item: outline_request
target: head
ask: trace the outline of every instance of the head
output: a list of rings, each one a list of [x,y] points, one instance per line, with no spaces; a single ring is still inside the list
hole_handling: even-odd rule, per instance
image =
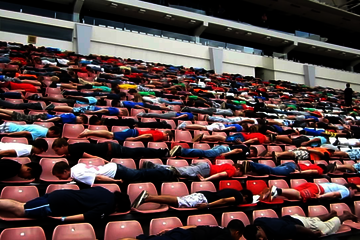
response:
[[[127,92],[131,95],[133,95],[138,92],[137,91],[136,89],[131,89]]]
[[[60,137],[61,133],[61,129],[60,128],[56,126],[53,126],[49,128],[47,135],[48,138],[55,138]]]
[[[58,179],[62,180],[66,180],[70,178],[70,172],[71,174],[70,167],[67,162],[63,161],[58,161],[60,162],[55,163],[52,170],[52,174],[58,178]]]
[[[91,117],[90,116],[89,123],[91,125],[100,125],[102,124],[101,120],[98,116],[94,115]]]
[[[56,154],[60,155],[64,155],[68,154],[68,143],[66,139],[62,138],[60,138],[56,139],[53,143],[52,148],[55,152]]]
[[[41,172],[42,174],[42,168],[40,164],[35,162],[31,162],[22,165],[20,170],[18,174],[19,177],[26,179],[36,179],[40,178]]]
[[[235,168],[235,172],[234,177],[240,177],[244,175],[244,173],[243,168],[241,164],[235,164],[233,165]],[[240,148],[239,150],[241,150]]]
[[[248,156],[249,157],[257,157],[257,155],[258,153],[256,148],[254,147],[250,147],[249,150],[250,148],[250,152]]]
[[[47,151],[48,149],[48,144],[46,140],[42,139],[36,139],[32,144],[32,154],[40,154]]]
[[[164,141],[171,141],[174,137],[174,136],[171,130],[167,130],[163,132],[164,134]]]
[[[349,88],[350,87],[350,83],[347,83],[346,86],[347,87]]]
[[[267,237],[265,231],[259,226],[251,225],[249,225],[245,227],[244,233],[244,237],[248,240],[267,240]]]
[[[240,240],[241,236],[242,237],[245,227],[242,221],[238,219],[233,219],[228,223],[227,228],[230,232],[233,240]]]
[[[114,107],[120,107],[120,101],[116,99],[115,99],[111,101],[111,106]]]
[[[243,201],[245,204],[249,204],[253,203],[253,194],[250,190],[244,189],[239,192],[241,193],[243,197]]]
[[[358,192],[359,192],[360,189],[358,188],[356,184],[352,183],[348,183],[343,186],[347,187],[349,189],[350,193],[349,197],[351,198]]]
[[[88,117],[85,115],[78,115],[80,116],[76,116],[76,123],[79,124],[87,124],[88,120]]]
[[[115,193],[114,191],[115,203],[115,211],[118,212],[126,212],[130,210],[131,208],[131,203],[129,197],[126,193],[122,193],[118,191],[116,191]]]

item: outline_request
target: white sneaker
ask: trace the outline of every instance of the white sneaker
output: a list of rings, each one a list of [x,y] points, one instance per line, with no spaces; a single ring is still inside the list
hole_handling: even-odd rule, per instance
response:
[[[186,122],[183,122],[180,124],[179,125],[177,128],[178,129],[185,129],[187,124]]]
[[[270,201],[274,201],[273,200],[277,195],[278,197],[277,187],[276,186],[272,186],[270,192],[271,190],[270,195]]]

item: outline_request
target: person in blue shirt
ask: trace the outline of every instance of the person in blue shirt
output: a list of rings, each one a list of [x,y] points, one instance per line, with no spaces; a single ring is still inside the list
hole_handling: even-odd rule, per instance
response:
[[[0,133],[5,133],[9,136],[18,137],[31,137],[32,140],[36,140],[38,138],[55,138],[60,137],[61,131],[59,127],[53,126],[49,128],[46,128],[42,126],[38,125],[22,125],[9,122],[4,122],[4,123],[0,125]]]

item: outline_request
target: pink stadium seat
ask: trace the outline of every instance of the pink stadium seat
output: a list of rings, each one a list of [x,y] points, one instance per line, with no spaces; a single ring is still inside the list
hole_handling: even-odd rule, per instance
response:
[[[292,145],[286,145],[285,147],[285,151],[287,151],[292,150],[298,148],[296,146]]]
[[[54,126],[54,123],[52,122],[34,122],[33,124],[42,126],[46,128],[50,128],[50,127]]]
[[[116,140],[111,139],[107,139],[103,138],[104,139],[98,139],[97,142],[98,143],[112,142],[113,143],[119,144],[120,143]]]
[[[211,164],[211,161],[208,159],[192,159],[191,164],[197,164],[195,163],[205,162],[209,164]]]
[[[46,194],[50,193],[57,190],[71,189],[72,190],[79,190],[79,187],[75,184],[52,184],[48,185],[48,186],[46,190]]]
[[[163,183],[161,187],[161,194],[164,195],[169,195],[179,197],[185,196],[190,194],[187,187],[185,183],[181,182],[171,182],[167,183]],[[185,211],[192,210],[197,210],[197,208],[182,208],[174,207],[170,206],[170,208],[177,210],[187,210]]]
[[[257,152],[257,156],[261,156],[267,152],[265,151],[267,151],[263,145],[252,145],[250,146],[256,148]]]
[[[161,148],[168,148],[166,143],[164,142],[148,142],[147,145],[148,148],[158,149]]]
[[[282,213],[281,211],[282,216],[289,215],[291,215],[298,214],[298,215],[306,217],[306,216],[302,208],[298,206],[292,206],[288,207],[283,207],[282,209]]]
[[[216,192],[216,189],[213,183],[209,181],[204,181],[202,182],[192,182],[191,185],[191,193],[193,193],[201,191],[205,191]]]
[[[313,182],[318,184],[321,183],[328,183],[329,181],[325,178],[320,178],[312,180],[315,181]]]
[[[53,88],[47,87],[45,90],[45,94],[49,94],[47,95],[52,94],[61,94],[61,90],[62,92],[61,88]]]
[[[194,143],[193,148],[198,149],[204,150],[208,150],[211,149],[209,144],[205,143]]]
[[[144,233],[141,226],[139,222],[134,220],[129,220],[131,221],[123,221],[109,222],[106,226],[105,231],[104,240],[116,240],[126,238],[135,238],[139,235]]]
[[[123,145],[124,147],[135,148],[143,148],[145,147],[143,143],[144,142],[138,141],[124,141]]]
[[[214,226],[218,226],[218,224],[215,218],[212,214],[203,214],[199,215],[194,215],[188,216],[187,222],[187,226],[198,226],[205,225]]]
[[[19,104],[24,103],[23,99],[15,99],[5,98],[5,102],[6,101],[13,104]]]
[[[270,152],[283,152],[282,148],[279,146],[268,145],[267,147],[267,151]]]
[[[270,209],[264,209],[262,210],[257,210],[253,211],[253,221],[258,218],[263,217],[274,218],[278,218],[278,216],[274,210]]]
[[[162,165],[163,163],[161,159],[157,158],[149,158],[147,159],[143,158],[145,159],[140,159],[139,164],[139,169],[141,169],[145,161],[149,161],[155,163],[153,164],[158,164]]]
[[[131,203],[135,200],[138,195],[144,190],[148,191],[151,195],[158,195],[157,191],[153,183],[133,183],[128,185],[127,194],[129,195]],[[134,211],[142,213],[154,213],[163,212],[168,210],[168,206],[163,204],[151,203],[145,203],[141,205],[136,209],[133,209]]]
[[[160,233],[165,230],[170,230],[178,227],[182,227],[183,225],[179,218],[175,217],[168,217],[164,218],[156,218],[151,220],[149,230],[149,235],[156,235]]]
[[[78,138],[79,134],[84,131],[84,126],[81,124],[69,124],[65,123],[63,127],[63,131],[62,136],[65,138]]]
[[[83,163],[87,165],[97,166],[101,166],[105,164],[103,159],[99,158],[80,158],[78,162],[79,163]]]
[[[215,162],[216,165],[226,164],[230,164],[233,165],[234,163],[234,161],[230,159],[216,159]]]
[[[250,225],[250,222],[247,216],[244,212],[238,211],[240,212],[224,212],[222,215],[221,226],[226,227],[230,221],[234,219],[238,219],[242,221],[245,226]]]
[[[269,186],[276,186],[276,187],[285,189],[289,188],[288,184],[287,183],[284,179],[280,179],[278,180],[269,180],[268,182]]]
[[[206,125],[208,125],[208,122],[206,121],[194,121],[195,124]]]
[[[344,178],[331,178],[331,182],[334,183],[341,184],[339,185],[344,185],[348,183]]]
[[[129,129],[129,127],[127,126],[113,126],[111,130],[111,132],[120,132],[124,130]]]
[[[59,154],[58,156],[52,148],[53,142],[57,139],[55,138],[43,138],[47,141],[48,145],[48,150],[45,152],[41,154],[39,154],[36,156],[47,158],[56,157],[60,157],[60,156]]]
[[[170,159],[172,158],[168,159],[166,164],[171,166],[178,167],[182,167],[187,166],[189,165],[187,161],[188,160],[180,159]]]
[[[189,131],[175,130],[175,142],[192,142],[192,137],[190,132]]]
[[[144,109],[138,109],[132,108],[130,114],[132,116],[138,117],[137,116],[138,114],[142,112],[145,113],[146,113]]]
[[[293,160],[282,160],[281,159],[280,164],[282,164],[290,162],[295,163],[295,161]]]
[[[89,143],[91,142],[87,139],[68,139],[68,144],[81,143]]]
[[[171,124],[171,129],[176,129],[176,125],[174,120],[162,119],[160,119],[160,121],[164,121],[168,123],[170,126]]]
[[[158,121],[154,118],[141,118],[141,122],[156,122]]]
[[[41,176],[40,175],[40,180],[47,182],[70,182],[71,180],[72,179],[65,180],[61,180],[56,177],[57,176],[52,175],[52,169],[55,163],[60,161],[69,162],[64,158],[42,158],[40,161],[40,165],[41,165],[43,170]]]
[[[352,212],[349,206],[345,203],[332,203],[334,204],[330,204],[330,211],[336,211],[338,216],[342,215],[344,211]],[[345,225],[355,229],[360,229],[360,223],[351,221],[352,220],[348,220],[343,222],[343,225]]]
[[[25,240],[23,239],[30,240],[46,240],[46,237],[44,232],[42,228],[37,226],[33,226],[35,227],[29,227],[9,228],[5,229],[1,232],[0,239],[3,240]]]
[[[304,179],[290,179],[290,184],[291,188],[294,188],[304,183],[306,183],[308,182]]]
[[[101,187],[105,188],[111,192],[115,192],[117,191],[121,192],[119,185],[118,185],[114,183],[103,183],[101,184],[93,184],[92,188],[93,187]]]
[[[1,140],[2,143],[19,143],[28,144],[28,139],[24,137],[3,137]]]
[[[113,158],[112,157],[111,162],[116,162],[114,163],[120,164],[128,168],[133,169],[137,169],[136,166],[135,161],[132,159],[125,159],[117,158]]]
[[[79,240],[96,240],[96,236],[93,228],[91,224],[87,223],[78,223],[74,224],[69,224],[59,225],[55,228],[53,233],[52,240],[62,240],[66,239]]]
[[[328,165],[327,161],[323,160],[316,160],[315,159],[314,164],[324,164],[326,167]]]

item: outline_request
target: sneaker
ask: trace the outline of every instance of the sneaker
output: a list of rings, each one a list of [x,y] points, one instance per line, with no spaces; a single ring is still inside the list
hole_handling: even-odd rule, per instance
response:
[[[202,134],[198,134],[198,135],[194,137],[192,141],[194,142],[198,142],[201,141],[204,135],[204,133],[200,133]]]
[[[280,165],[278,163],[278,158],[276,154],[277,153],[273,151],[272,154],[272,159],[276,165]]]
[[[144,161],[142,167],[144,169],[154,169],[155,168],[155,164],[153,162],[149,161]]]
[[[26,99],[31,100],[36,100],[40,99],[39,95],[38,94],[34,94],[30,96]]]
[[[186,122],[181,122],[183,123],[179,124],[180,125],[176,128],[180,130],[181,129],[185,129],[187,124]]]
[[[54,110],[55,106],[55,105],[51,103],[52,104],[50,104],[47,106],[46,106],[45,110]]]
[[[246,159],[243,163],[244,173],[243,172],[244,175],[249,172],[251,172],[250,167],[250,162],[247,160]]]
[[[170,156],[172,157],[181,155],[181,151],[182,147],[179,145],[178,145],[174,147],[170,150]]]
[[[149,195],[147,191],[145,190],[143,190],[134,201],[131,206],[131,208],[138,208]]]
[[[277,196],[278,196],[277,187],[276,186],[272,186],[270,190],[270,202],[274,200],[273,199]]]
[[[143,112],[141,112],[137,114],[137,117],[141,117],[146,113]]]
[[[222,102],[221,105],[221,109],[226,109],[226,102]]]

